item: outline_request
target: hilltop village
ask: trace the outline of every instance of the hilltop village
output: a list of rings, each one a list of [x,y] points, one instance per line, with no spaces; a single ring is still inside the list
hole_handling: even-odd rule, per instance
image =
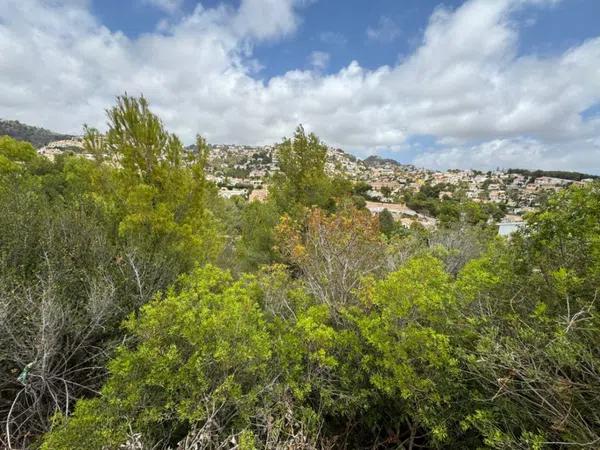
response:
[[[404,164],[374,156],[361,160],[338,148],[328,148],[326,169],[329,174],[347,178],[360,186],[360,193],[367,200],[365,206],[375,215],[387,209],[395,219],[407,227],[416,222],[427,228],[436,227],[436,218],[416,206],[414,210],[407,199],[423,191],[441,201],[455,199],[468,199],[477,203],[496,205],[503,214],[498,222],[512,228],[522,222],[524,214],[535,209],[549,194],[572,184],[584,184],[591,182],[593,178],[547,176],[534,172],[511,170],[480,171],[476,170],[456,169],[445,171],[435,171]],[[278,169],[276,146],[257,146],[216,144],[211,146],[207,171],[209,180],[218,185],[220,197],[228,198],[239,197],[252,201],[263,201],[267,198],[269,179]],[[51,159],[65,152],[78,153],[87,158],[93,157],[85,153],[81,138],[71,138],[50,143],[39,149],[39,153]],[[188,147],[188,151],[194,151],[193,147]]]
[[[499,206],[505,214],[500,221],[506,223],[520,223],[525,213],[533,210],[551,193],[575,183],[584,184],[593,180],[589,177],[578,180],[532,174],[522,171],[498,170],[486,172],[460,169],[444,171],[435,171],[399,163],[390,159],[384,159],[374,156],[361,160],[339,149],[329,147],[326,169],[330,174],[344,176],[363,185],[362,195],[368,199],[365,206],[375,214],[386,209],[391,212],[394,218],[407,226],[416,221],[427,228],[435,226],[436,220],[428,215],[409,208],[406,203],[406,197],[424,190],[433,190],[439,199],[466,198],[479,203],[491,203]],[[260,201],[268,197],[268,178],[279,169],[274,146],[212,145],[209,166],[209,178],[219,186],[221,196],[229,198],[237,196]]]

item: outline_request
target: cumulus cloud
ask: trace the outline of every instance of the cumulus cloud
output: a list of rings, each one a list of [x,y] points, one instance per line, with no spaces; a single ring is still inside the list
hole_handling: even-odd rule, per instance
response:
[[[243,0],[232,24],[234,30],[238,32],[241,36],[248,36],[260,39],[270,39],[279,37],[295,31],[299,23],[299,19],[294,7],[304,4],[306,0]]]
[[[563,143],[543,142],[537,139],[523,137],[510,139],[497,139],[473,145],[457,147],[451,146],[436,152],[426,152],[416,157],[414,163],[419,166],[439,169],[473,167],[492,170],[496,168],[535,168],[553,170],[571,169],[587,173],[600,173],[600,139],[579,139]]]
[[[212,142],[271,143],[290,133],[299,122],[331,144],[353,151],[369,153],[381,149],[404,151],[413,135],[434,136],[439,145],[415,158],[418,164],[437,167],[473,167],[520,166],[594,170],[600,174],[600,120],[580,114],[600,101],[600,37],[582,43],[552,58],[518,54],[519,26],[513,19],[513,13],[526,5],[549,6],[556,0],[469,0],[457,9],[436,8],[415,51],[396,65],[367,70],[354,60],[336,73],[325,75],[317,70],[294,70],[266,80],[257,79],[256,69],[262,64],[253,57],[253,47],[264,41],[278,39],[296,32],[301,21],[301,10],[307,0],[242,0],[238,8],[224,3],[211,8],[199,7],[169,22],[159,32],[146,34],[134,39],[108,29],[91,14],[87,0],[4,0],[0,13],[0,115],[64,132],[77,132],[83,122],[102,126],[105,108],[113,104],[116,94],[144,94],[169,127],[189,143],[198,131]]]

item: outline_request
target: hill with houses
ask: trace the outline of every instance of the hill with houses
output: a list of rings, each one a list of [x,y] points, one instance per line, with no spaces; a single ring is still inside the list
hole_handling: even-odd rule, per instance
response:
[[[573,184],[584,184],[598,177],[574,172],[513,169],[489,171],[485,172],[471,169],[458,169],[439,171],[402,164],[394,160],[373,155],[362,160],[338,148],[329,147],[327,151],[326,169],[329,174],[341,176],[354,182],[360,187],[361,195],[367,199],[366,207],[376,214],[385,208],[391,211],[396,220],[417,220],[424,226],[435,226],[435,222],[423,201],[458,199],[462,198],[475,202],[499,206],[511,223],[520,221],[523,214],[533,210],[551,193]],[[278,169],[276,145],[263,146],[212,144],[207,170],[209,179],[218,186],[221,196],[228,198],[237,196],[252,200],[264,200],[267,195],[267,186],[271,177]],[[0,121],[0,135],[6,135],[29,142],[37,148],[39,153],[51,159],[65,153],[75,153],[91,159],[85,152],[81,137],[66,135],[12,121]],[[406,204],[412,204],[414,209],[408,208]],[[187,150],[195,151],[191,145]]]

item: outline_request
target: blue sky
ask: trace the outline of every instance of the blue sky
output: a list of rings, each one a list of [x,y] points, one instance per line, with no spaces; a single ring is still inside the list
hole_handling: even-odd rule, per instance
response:
[[[144,94],[169,128],[190,143],[198,132],[212,142],[267,144],[279,141],[301,123],[328,143],[363,157],[373,153],[432,168],[470,167],[479,168],[511,167],[556,168],[600,172],[600,0],[278,0],[100,0],[3,0],[0,16],[0,117],[17,119],[63,132],[78,132],[83,122],[102,128],[104,111],[121,93]]]

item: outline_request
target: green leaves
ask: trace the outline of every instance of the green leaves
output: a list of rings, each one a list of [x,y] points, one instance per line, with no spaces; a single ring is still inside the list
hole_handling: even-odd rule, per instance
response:
[[[330,207],[333,201],[332,197],[336,188],[333,181],[325,174],[325,168],[327,148],[313,133],[307,135],[302,126],[298,126],[292,139],[285,139],[277,146],[277,155],[279,163],[280,171],[273,176],[272,184],[269,192],[280,210],[289,214],[296,216],[300,215],[302,208],[315,206],[325,208]]]
[[[222,203],[219,218],[227,222],[229,259],[218,257],[224,239],[214,203],[214,189],[204,178],[209,146],[199,137],[195,151],[187,151],[150,110],[146,100],[124,96],[109,113],[109,132],[104,136],[88,128],[84,144],[97,161],[65,156],[52,163],[37,156],[31,146],[0,137],[0,320],[0,387],[7,404],[15,403],[14,418],[3,417],[10,431],[52,429],[41,444],[44,450],[118,448],[134,441],[149,448],[335,448],[554,448],[556,442],[592,448],[600,441],[600,375],[598,291],[600,280],[600,193],[597,183],[560,192],[528,219],[528,227],[508,240],[496,240],[485,226],[467,227],[464,222],[479,223],[500,212],[470,201],[439,204],[440,186],[426,186],[411,200],[424,209],[433,208],[444,225],[440,231],[407,232],[408,238],[399,236],[388,212],[375,219],[367,212],[336,201],[353,189],[348,182],[325,175],[326,146],[300,128],[279,146],[281,173],[274,177],[269,203]],[[230,268],[258,270],[255,275],[233,274],[209,264],[216,260]],[[16,379],[26,366],[28,377]],[[278,259],[290,263],[267,266]],[[358,194],[367,186],[354,186]]]
[[[94,154],[100,163],[113,168],[96,181],[95,189],[101,192],[104,204],[110,205],[118,225],[118,238],[124,243],[141,249],[150,255],[157,250],[178,266],[176,273],[188,271],[198,262],[206,263],[215,260],[222,247],[223,239],[220,235],[218,224],[207,207],[207,195],[209,188],[204,172],[208,156],[208,147],[203,139],[198,137],[195,151],[186,151],[177,137],[167,132],[159,118],[151,112],[147,100],[124,96],[117,99],[117,105],[107,112],[109,129],[105,136],[101,136],[95,129],[88,129],[84,141],[88,152]]]
[[[0,136],[0,176],[12,173],[24,172],[29,167],[39,159],[36,150],[29,143],[17,141],[7,136]]]
[[[453,348],[454,321],[457,317],[456,302],[453,295],[450,279],[439,260],[426,256],[413,259],[383,280],[375,283],[364,295],[363,300],[367,310],[365,315],[355,314],[360,331],[374,351],[375,357],[370,357],[367,370],[371,373],[372,383],[392,401],[402,400],[405,409],[418,423],[431,429],[435,439],[442,440],[448,438],[445,423],[459,411],[449,414],[447,409],[460,390],[460,379],[459,362]]]
[[[98,402],[102,404],[101,411],[90,411],[84,406],[78,408],[73,419],[64,427],[54,432],[46,443],[47,448],[94,448],[91,441],[86,444],[85,436],[79,437],[79,442],[69,441],[72,429],[84,423],[99,423],[94,417],[109,416],[108,426],[123,418],[146,439],[161,439],[156,433],[158,428],[176,430],[183,426],[187,428],[208,420],[215,420],[221,425],[224,440],[231,430],[243,429],[257,403],[268,370],[272,352],[270,340],[251,280],[234,282],[229,274],[208,265],[183,278],[178,289],[156,299],[141,309],[139,318],[131,317],[126,326],[139,343],[134,349],[122,348],[109,367],[111,375]],[[53,442],[63,442],[58,446]]]
[[[118,324],[130,313],[175,282],[180,275],[217,258],[223,243],[219,224],[208,207],[213,189],[206,181],[204,170],[208,154],[207,144],[199,137],[196,152],[185,150],[178,139],[166,131],[145,100],[123,97],[109,113],[109,129],[106,135],[87,128],[85,139],[86,152],[95,155],[95,162],[78,156],[62,155],[51,161],[38,155],[31,145],[0,137],[0,215],[3,237],[0,247],[0,341],[5,349],[0,370],[0,389],[21,419],[20,423],[10,422],[8,426],[22,435],[15,437],[26,442],[47,429],[50,416],[56,411],[71,412],[75,401],[100,389],[106,373],[105,362],[123,336]],[[45,361],[32,366],[35,383],[20,395],[12,371],[19,371],[32,361]],[[184,356],[166,350],[171,365]]]
[[[475,250],[461,251],[459,261],[453,260],[456,241],[453,234],[432,235],[436,245],[404,260],[395,271],[381,277],[376,270],[368,279],[357,275],[357,289],[351,289],[352,301],[344,301],[343,291],[331,291],[324,302],[310,281],[334,282],[338,279],[324,270],[292,273],[282,265],[265,268],[254,278],[246,276],[237,281],[229,274],[208,265],[181,279],[176,287],[142,308],[139,317],[132,315],[126,326],[136,347],[122,349],[110,365],[111,374],[94,413],[85,401],[72,418],[49,435],[48,441],[60,449],[57,442],[75,435],[73,427],[89,431],[91,442],[123,442],[130,433],[118,421],[124,421],[149,444],[174,445],[185,436],[208,435],[212,444],[235,441],[253,448],[283,448],[288,435],[301,436],[302,442],[323,443],[342,438],[348,447],[422,445],[431,448],[547,448],[550,442],[590,443],[598,439],[598,364],[599,317],[587,275],[595,273],[594,262],[586,256],[578,267],[566,264],[552,252],[565,238],[548,227],[546,210],[536,219],[545,223],[510,241],[487,241],[488,249],[479,259],[468,260],[483,251],[484,237]],[[312,253],[331,247],[321,260],[355,262],[368,253],[367,249],[350,258],[341,258],[359,233],[361,216],[356,213],[329,216],[317,210],[302,231],[291,226],[285,240],[299,266]],[[585,229],[572,228],[572,245],[590,245]],[[373,240],[361,239],[361,243],[381,244],[376,222],[367,227]],[[575,204],[588,204],[579,214],[590,215],[588,200],[576,197]],[[321,237],[310,242],[301,233],[312,232]]]

